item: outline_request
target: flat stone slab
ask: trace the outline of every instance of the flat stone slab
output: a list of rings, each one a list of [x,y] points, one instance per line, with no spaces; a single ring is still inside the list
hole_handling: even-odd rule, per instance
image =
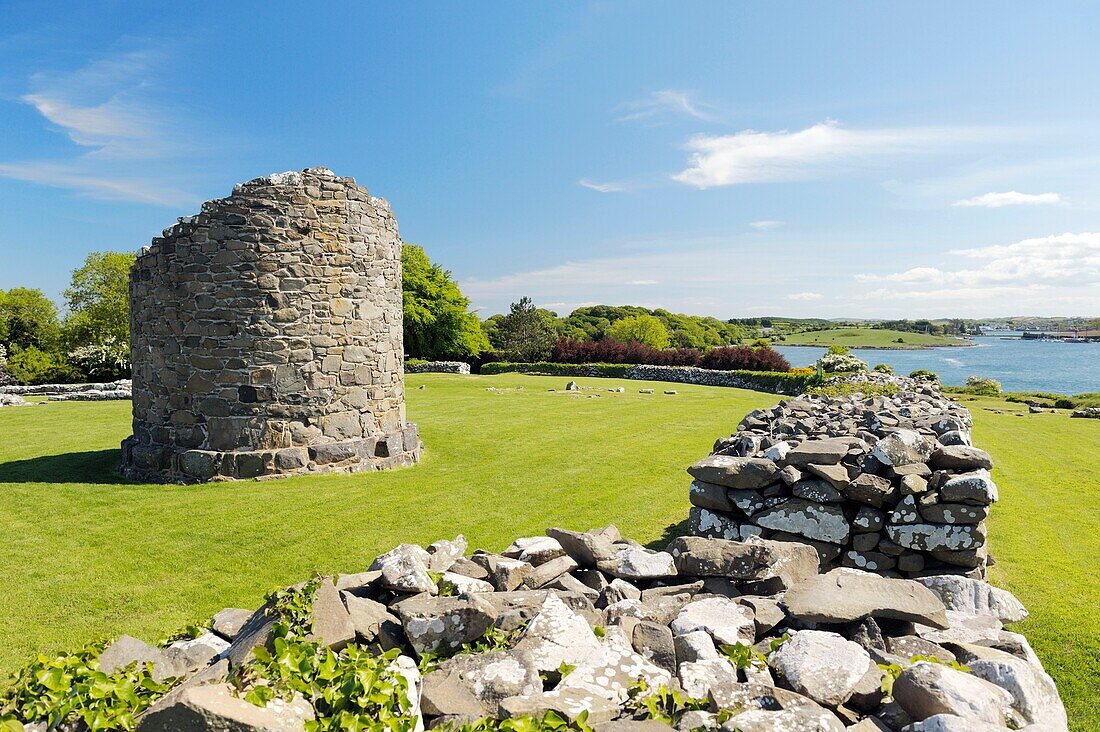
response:
[[[765,458],[750,458],[721,455],[712,455],[688,467],[689,474],[699,480],[736,489],[756,489],[761,488],[775,481],[778,469],[773,461]]]
[[[839,567],[823,575],[818,575],[799,582],[784,595],[782,601],[790,615],[807,621],[827,623],[846,623],[869,617],[888,618],[920,623],[945,630],[949,625],[944,604],[932,591],[915,581],[883,577],[872,573]]]
[[[819,541],[842,545],[848,541],[850,530],[849,524],[840,508],[836,506],[820,504],[802,499],[793,498],[773,507],[762,511],[753,517],[753,523],[765,528],[792,533]]]

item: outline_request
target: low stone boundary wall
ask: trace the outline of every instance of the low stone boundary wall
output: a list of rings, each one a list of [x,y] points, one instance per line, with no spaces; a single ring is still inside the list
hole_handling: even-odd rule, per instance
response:
[[[363,572],[315,578],[272,594],[260,609],[225,608],[182,640],[155,646],[125,635],[94,655],[65,658],[66,679],[83,664],[109,675],[97,688],[111,689],[118,675],[142,689],[159,680],[173,687],[161,697],[130,694],[109,709],[136,722],[136,732],[336,729],[349,718],[359,728],[422,729],[502,729],[498,719],[513,718],[506,730],[771,730],[930,732],[1024,729],[1036,732],[1066,731],[1067,719],[1057,688],[1023,636],[1002,628],[1028,615],[1015,596],[980,581],[951,575],[898,580],[843,567],[820,575],[817,552],[807,545],[750,538],[745,542],[679,536],[663,552],[647,549],[610,526],[583,532],[552,528],[544,536],[519,538],[501,553],[476,551],[468,557],[463,536],[426,547],[405,543],[376,558]],[[34,700],[59,688],[55,675],[28,671],[16,681],[18,697],[35,703],[15,707],[16,729],[44,731],[48,709]],[[68,713],[75,718],[97,699],[85,694]]]
[[[132,388],[132,380],[125,379],[112,382],[94,383],[63,384],[23,385],[8,385],[0,386],[0,393],[27,395],[59,395],[93,391],[102,392],[123,391],[127,393],[127,399]]]
[[[786,395],[802,394],[810,385],[813,377],[782,372],[722,371],[683,366],[659,366],[616,364],[564,364],[548,362],[522,363],[492,362],[482,366],[481,374],[492,374],[513,372],[559,376],[618,378],[740,388]]]
[[[804,392],[810,383],[810,377],[777,372],[724,371],[682,366],[657,366],[637,365],[631,367],[627,373],[626,378],[748,389],[786,395],[795,395]]]
[[[446,373],[467,375],[471,373],[471,368],[469,364],[465,362],[455,361],[429,361],[411,360],[405,362],[404,370],[406,374],[419,373]]]
[[[991,503],[997,500],[997,489],[989,474],[993,462],[987,453],[971,445],[971,416],[964,407],[942,396],[933,385],[898,380],[903,390],[892,396],[798,397],[768,409],[756,410],[743,419],[732,437],[718,439],[710,456],[691,466],[691,530],[696,534],[737,540],[753,536],[811,543],[826,566],[842,565],[898,576],[956,573],[983,578],[987,561],[985,520]]]

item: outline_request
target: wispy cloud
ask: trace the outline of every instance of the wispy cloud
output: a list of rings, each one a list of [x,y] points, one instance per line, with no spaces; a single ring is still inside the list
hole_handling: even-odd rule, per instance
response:
[[[1040,205],[1057,205],[1063,203],[1062,197],[1057,193],[1050,192],[1037,194],[1029,194],[1016,191],[992,192],[970,198],[959,200],[953,203],[953,207],[972,207],[999,208],[1011,206],[1027,205],[1031,206]]]
[[[83,170],[81,165],[69,163],[56,164],[45,162],[26,162],[22,163],[0,163],[0,177],[73,190],[87,197],[108,201],[130,201],[157,205],[172,206],[192,201],[193,195],[166,184],[162,181],[118,175],[112,176],[98,176],[90,170]]]
[[[136,202],[159,205],[176,205],[193,202],[194,198],[169,181],[149,176],[150,160],[164,160],[187,151],[181,136],[151,97],[153,53],[139,51],[95,59],[83,67],[67,73],[37,73],[29,79],[30,91],[22,96],[22,101],[33,106],[48,125],[64,134],[68,142],[77,145],[76,155],[68,146],[69,157],[56,156],[48,160],[0,161],[0,177],[73,190],[82,195],[103,200]]]
[[[133,52],[94,61],[74,72],[66,74],[36,74],[31,80],[32,91],[22,97],[23,101],[33,106],[44,118],[62,131],[77,145],[92,148],[92,155],[116,157],[148,157],[158,152],[161,144],[159,115],[149,102],[143,98],[151,55],[144,52]]]
[[[814,301],[823,299],[824,295],[820,293],[809,291],[802,292],[793,293],[787,296],[787,300],[802,301]]]
[[[709,121],[716,119],[709,106],[695,100],[692,93],[684,90],[664,89],[652,92],[644,99],[624,103],[618,107],[621,114],[616,121],[632,121],[655,118],[667,115],[684,116],[698,120]]]
[[[597,191],[601,193],[624,192],[630,189],[627,184],[613,181],[601,183],[593,181],[583,178],[577,181],[578,185],[588,189]]]
[[[774,220],[761,220],[757,221],[749,222],[749,226],[754,229],[761,231],[771,230],[782,226],[783,222]]]
[[[690,139],[685,146],[690,152],[689,167],[671,177],[676,181],[702,189],[719,186],[749,183],[806,180],[823,177],[854,168],[881,166],[896,158],[931,153],[983,138],[983,133],[977,129],[937,127],[847,129],[832,120],[797,131],[762,132],[747,130],[727,135],[698,135]]]

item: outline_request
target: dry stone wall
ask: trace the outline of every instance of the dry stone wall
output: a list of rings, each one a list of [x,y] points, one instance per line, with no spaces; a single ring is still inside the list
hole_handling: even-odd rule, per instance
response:
[[[988,453],[971,445],[971,416],[963,406],[942,396],[934,385],[895,378],[902,390],[892,396],[802,396],[748,414],[731,437],[718,439],[711,455],[689,467],[692,533],[729,539],[745,539],[752,536],[808,543],[817,548],[824,566],[847,566],[895,576],[917,577],[932,574],[957,573],[984,578],[987,556],[985,520],[998,492],[989,472],[993,463]]]
[[[230,197],[206,202],[198,215],[181,219],[139,255],[130,278],[133,379],[133,435],[123,442],[122,472],[137,478],[176,481],[199,481],[331,470],[361,470],[415,463],[421,447],[416,426],[406,422],[402,365],[401,239],[388,203],[349,179],[321,167],[258,178],[237,186]]]

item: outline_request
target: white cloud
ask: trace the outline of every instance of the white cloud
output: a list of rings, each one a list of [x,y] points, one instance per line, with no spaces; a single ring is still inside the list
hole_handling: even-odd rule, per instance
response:
[[[968,141],[983,139],[979,131],[971,129],[931,127],[914,128],[847,129],[830,120],[799,131],[762,132],[747,130],[727,135],[698,135],[690,139],[685,146],[690,152],[689,167],[671,177],[676,181],[702,189],[713,187],[747,183],[810,180],[851,168],[887,165],[892,158],[935,152]]]
[[[787,299],[797,301],[813,301],[823,299],[824,295],[820,293],[808,291],[793,293],[787,296]]]
[[[1000,192],[993,192],[970,198],[959,200],[951,205],[958,207],[973,207],[996,208],[1021,205],[1057,205],[1063,202],[1060,194],[1051,192],[1038,194],[1027,194],[1016,191]]]
[[[599,183],[583,178],[577,181],[578,185],[601,193],[622,192],[629,190],[627,185],[619,182],[613,182]]]
[[[902,272],[884,275],[868,274],[856,274],[855,279],[859,282],[891,282],[908,283],[931,282],[942,276],[940,270],[930,267],[916,267]]]
[[[784,223],[780,221],[770,220],[762,220],[758,221],[749,222],[750,227],[757,230],[764,231],[777,228]]]
[[[621,104],[619,109],[626,113],[619,117],[617,121],[631,121],[651,118],[666,114],[672,114],[684,116],[700,120],[708,121],[714,118],[706,106],[692,99],[692,94],[688,91],[672,89],[665,89],[652,92],[646,99]]]
[[[624,283],[631,286],[648,286],[660,284],[659,280],[653,280],[634,280]]]
[[[886,282],[892,284],[863,293],[861,299],[873,301],[916,301],[934,303],[942,310],[946,306],[966,304],[987,314],[1019,312],[1054,314],[1057,307],[1075,309],[1057,311],[1061,314],[1090,314],[1100,311],[1100,233],[1085,232],[1031,238],[1011,244],[952,250],[947,254],[975,263],[954,269],[922,267],[885,275],[864,274],[855,276],[856,281],[865,283]]]

